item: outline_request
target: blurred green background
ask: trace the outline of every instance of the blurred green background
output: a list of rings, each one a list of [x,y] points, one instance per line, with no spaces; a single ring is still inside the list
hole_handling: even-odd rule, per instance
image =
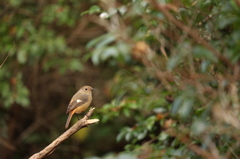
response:
[[[1,0],[0,5],[0,124],[0,149],[1,159],[18,159],[27,158],[45,147],[65,131],[64,127],[67,117],[65,113],[69,102],[73,94],[83,85],[89,85],[94,87],[92,107],[96,107],[92,118],[98,118],[100,122],[83,129],[64,142],[47,158],[124,159],[154,159],[158,158],[169,159],[187,158],[230,159],[240,158],[240,107],[239,102],[240,52],[240,0],[234,0],[123,0],[39,0],[35,1],[25,0]],[[74,116],[71,125],[77,121],[78,117]]]

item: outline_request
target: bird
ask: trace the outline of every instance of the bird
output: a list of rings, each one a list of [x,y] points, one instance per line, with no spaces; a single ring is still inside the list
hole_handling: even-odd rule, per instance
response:
[[[67,129],[74,113],[79,114],[86,110],[88,108],[92,101],[92,92],[94,89],[90,86],[85,85],[87,86],[82,86],[78,91],[78,92],[74,94],[75,95],[71,98],[71,102],[70,100],[66,113],[67,114],[69,114],[66,122],[65,127]]]

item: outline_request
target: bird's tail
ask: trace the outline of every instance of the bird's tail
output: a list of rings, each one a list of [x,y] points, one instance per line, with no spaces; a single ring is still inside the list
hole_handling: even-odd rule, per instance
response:
[[[75,112],[69,112],[69,115],[67,121],[65,125],[66,130],[67,129],[71,120],[72,116],[74,113]]]

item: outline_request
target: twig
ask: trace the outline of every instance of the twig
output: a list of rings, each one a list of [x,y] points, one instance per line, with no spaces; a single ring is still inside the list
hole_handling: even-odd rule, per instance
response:
[[[88,125],[95,123],[99,121],[99,119],[92,119],[88,120],[88,119],[92,114],[95,108],[91,108],[87,114],[80,120],[76,123],[69,129],[56,139],[50,144],[41,151],[31,156],[29,159],[41,159],[49,155],[55,150],[57,146],[63,142],[65,140],[71,136],[75,133],[82,128],[86,127]]]
[[[0,145],[1,145],[8,149],[12,151],[16,150],[16,147],[8,141],[5,139],[1,137],[0,138]]]
[[[10,51],[8,53],[4,60],[0,66],[1,69],[3,65],[9,56],[12,50],[15,46],[15,44],[14,44]]]
[[[81,21],[72,33],[68,38],[66,43],[69,44],[71,44],[75,39],[79,37],[84,29],[88,24],[90,22],[83,20],[85,21]]]

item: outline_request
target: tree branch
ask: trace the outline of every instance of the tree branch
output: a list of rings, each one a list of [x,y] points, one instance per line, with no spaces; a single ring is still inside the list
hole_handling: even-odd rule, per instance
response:
[[[99,121],[99,119],[92,119],[88,120],[88,119],[92,114],[95,108],[91,108],[87,114],[80,120],[76,123],[69,129],[56,139],[50,144],[41,151],[31,156],[29,159],[40,159],[45,157],[51,154],[56,148],[56,147],[64,141],[75,133],[79,130],[87,126],[88,125],[95,123]]]
[[[9,56],[11,52],[15,46],[15,44],[14,44],[10,51],[9,51],[7,55],[0,66],[1,69],[3,65]]]

